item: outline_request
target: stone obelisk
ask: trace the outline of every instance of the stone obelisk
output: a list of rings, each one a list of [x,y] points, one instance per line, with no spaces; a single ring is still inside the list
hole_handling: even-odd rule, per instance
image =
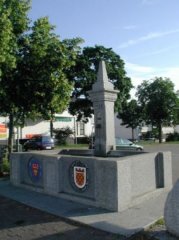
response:
[[[120,91],[115,90],[113,85],[109,80],[107,74],[105,63],[106,62],[102,61],[99,64],[98,72],[97,77],[97,81],[93,84],[92,89],[91,91],[88,91],[90,97],[92,102],[93,102],[94,112],[95,131],[95,135],[94,152],[95,156],[103,156],[103,157],[107,156],[108,152],[111,150],[115,150],[115,138],[114,115],[114,103],[117,98],[117,93]]]

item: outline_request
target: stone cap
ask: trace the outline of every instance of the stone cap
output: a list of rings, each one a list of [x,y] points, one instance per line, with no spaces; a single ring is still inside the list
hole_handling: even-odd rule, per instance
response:
[[[100,61],[97,75],[97,81],[93,84],[92,89],[94,91],[109,90],[113,90],[114,88],[113,84],[109,81],[106,69],[106,66],[104,61]]]

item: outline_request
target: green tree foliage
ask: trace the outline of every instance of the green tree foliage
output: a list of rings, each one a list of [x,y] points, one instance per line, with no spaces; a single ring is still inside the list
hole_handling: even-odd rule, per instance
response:
[[[10,153],[12,150],[12,137],[14,124],[23,124],[25,118],[39,115],[47,119],[52,119],[54,113],[63,111],[66,107],[69,100],[72,89],[72,84],[69,84],[66,73],[69,68],[75,63],[75,57],[79,47],[77,45],[82,42],[80,38],[76,39],[60,41],[59,37],[54,32],[54,27],[49,23],[48,18],[41,18],[36,21],[30,29],[29,24],[29,20],[27,17],[27,13],[30,7],[30,2],[26,0],[0,0],[0,13],[2,17],[2,21],[0,18],[0,25],[7,24],[8,29],[3,28],[0,37],[0,43],[2,43],[3,51],[0,50],[0,103],[0,113],[9,116],[9,140],[8,144]]]
[[[174,91],[174,86],[170,79],[166,78],[156,77],[155,79],[148,81],[145,80],[140,86],[138,86],[137,92],[138,100],[142,108],[145,115],[145,119],[146,123],[149,123],[158,128],[159,134],[159,141],[161,144],[162,138],[162,126],[168,125],[172,123],[174,120],[174,116],[176,109],[175,111],[177,104],[177,96],[175,92]]]
[[[69,110],[70,110],[71,114],[78,116],[78,120],[82,119],[80,118],[86,119],[92,115],[93,111],[92,103],[90,100],[87,91],[92,90],[92,84],[95,82],[97,74],[100,59],[105,61],[108,75],[109,78],[114,85],[115,89],[119,89],[120,91],[115,107],[119,111],[122,107],[122,106],[130,96],[129,93],[132,86],[130,78],[127,77],[124,67],[124,63],[120,56],[115,53],[111,48],[106,48],[102,46],[96,46],[94,47],[85,47],[82,52],[78,55],[77,59],[76,64],[69,73],[69,78],[74,84],[74,89],[72,99]]]
[[[179,99],[178,90],[177,92],[177,97],[176,104],[174,108],[173,119],[173,125],[178,125],[179,123]]]
[[[15,103],[17,96],[15,96],[16,89],[16,85],[14,81],[14,75],[17,71],[17,57],[19,53],[19,42],[21,37],[24,32],[28,30],[28,26],[29,20],[27,16],[27,13],[30,8],[30,0],[0,0],[0,25],[1,29],[0,34],[0,84],[0,110],[1,114],[5,114],[9,115],[10,122],[9,125],[9,139],[8,144],[9,148],[9,152],[11,152],[12,146],[13,121],[13,115],[18,112],[18,108]]]
[[[65,128],[60,128],[62,129],[56,128],[58,129],[53,129],[53,131],[55,135],[55,137],[60,145],[66,145],[67,143],[67,138],[74,133],[69,127]]]
[[[20,0],[22,1],[14,0],[0,0],[0,54],[0,77],[2,74],[6,74],[6,71],[11,69],[15,67],[16,65],[16,54],[18,50],[18,44],[19,38],[22,33],[28,29],[28,23],[29,21],[27,17],[27,11],[29,10],[30,6],[30,1],[28,0]]]
[[[142,121],[142,114],[141,107],[140,107],[135,99],[130,100],[132,101],[127,102],[125,106],[124,106],[122,110],[118,115],[119,118],[122,119],[122,125],[126,125],[127,128],[131,128],[132,130],[132,139],[134,139],[134,129],[135,129],[139,126]]]
[[[82,41],[80,38],[64,40],[65,41],[60,41],[58,36],[54,32],[54,27],[50,25],[48,18],[42,18],[37,20],[32,28],[32,33],[23,39],[24,43],[21,52],[20,65],[19,67],[20,79],[25,79],[25,81],[22,81],[22,92],[25,88],[26,96],[22,95],[25,99],[29,98],[28,107],[30,112],[34,111],[35,112],[40,113],[43,118],[51,120],[51,134],[52,136],[53,122],[53,117],[55,113],[59,113],[65,110],[69,101],[72,90],[72,84],[69,83],[66,72],[69,71],[70,67],[75,64],[76,52],[78,52],[79,46],[78,46]],[[26,113],[27,111],[27,103],[25,106]],[[31,96],[33,91],[33,97]]]
[[[18,78],[23,79],[21,88],[23,92],[25,90],[26,95],[23,94],[22,96],[24,100],[29,99],[28,103],[24,106],[26,110],[29,108],[29,111],[34,111],[41,114],[44,118],[48,118],[56,112],[62,112],[66,107],[69,100],[72,89],[72,85],[69,84],[65,71],[72,65],[74,64],[75,54],[74,56],[75,51],[71,51],[72,55],[71,57],[68,49],[68,45],[59,40],[58,36],[55,35],[53,31],[54,27],[50,25],[47,18],[41,18],[35,22],[32,28],[32,33],[27,36],[23,39],[23,43],[21,51],[21,55],[19,63],[19,74]]]
[[[174,141],[179,141],[179,133],[175,132],[174,133],[170,133],[167,137],[166,140],[167,142]]]

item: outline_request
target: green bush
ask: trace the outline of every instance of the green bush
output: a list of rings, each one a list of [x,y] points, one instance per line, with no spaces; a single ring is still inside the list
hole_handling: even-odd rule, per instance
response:
[[[10,171],[10,165],[8,159],[8,155],[7,146],[5,145],[1,145],[0,148],[0,173],[5,173],[3,172],[9,173]]]
[[[172,141],[179,141],[179,133],[175,132],[174,133],[170,133],[167,137],[166,140],[167,142]]]
[[[86,137],[78,137],[77,140],[77,144],[89,144],[90,140],[90,138],[85,136]]]
[[[10,171],[10,164],[8,160],[6,158],[4,161],[3,159],[2,170],[4,172],[9,173]]]
[[[67,143],[67,139],[72,133],[73,135],[73,131],[68,127],[67,128],[55,129],[53,131],[55,135],[56,140],[57,138],[58,144],[62,145],[66,145]]]

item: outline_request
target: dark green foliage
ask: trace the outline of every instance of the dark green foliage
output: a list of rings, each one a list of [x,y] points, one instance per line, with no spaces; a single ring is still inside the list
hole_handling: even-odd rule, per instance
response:
[[[152,131],[147,131],[146,133],[142,133],[142,139],[145,140],[152,140],[153,138],[153,140],[157,138],[158,138],[158,133],[157,129],[153,129]]]
[[[20,38],[20,37],[23,32],[28,30],[28,26],[29,20],[27,16],[27,13],[30,8],[30,0],[0,0],[0,54],[0,76],[2,76],[16,67],[16,55],[18,51],[18,46]]]
[[[170,79],[168,78],[163,78],[159,77],[149,81],[144,81],[138,88],[137,94],[139,103],[141,106],[142,111],[143,109],[144,118],[145,122],[150,124],[158,128],[159,136],[158,135],[159,141],[160,142],[162,142],[162,126],[164,126],[169,125],[175,121],[175,115],[177,104],[177,96],[175,92],[174,91],[174,86]]]
[[[134,129],[138,127],[142,121],[142,112],[141,108],[138,104],[136,100],[135,101],[134,99],[129,102],[128,102],[124,105],[122,110],[118,113],[118,116],[121,120],[122,118],[122,125],[126,125],[127,128],[131,128],[132,130],[132,139],[134,139]]]
[[[75,51],[70,50],[72,55],[70,61],[69,58],[70,54],[68,48],[59,38],[54,32],[54,27],[49,23],[48,18],[41,18],[36,21],[32,27],[32,31],[29,35],[22,39],[23,41],[21,52],[21,57],[19,63],[19,68],[18,79],[22,79],[20,89],[26,93],[22,95],[21,103],[22,102],[26,101],[25,112],[36,112],[41,114],[45,118],[51,118],[55,112],[61,112],[66,109],[66,107],[69,101],[72,88],[68,81],[65,71],[72,65],[75,58]],[[26,100],[28,97],[28,103]]]
[[[67,141],[67,139],[72,133],[73,135],[73,131],[68,127],[66,128],[62,128],[54,129],[53,131],[55,135],[55,137],[60,145],[66,145]]]
[[[30,0],[24,0],[21,1],[17,0],[0,0],[0,25],[2,27],[0,31],[0,72],[0,102],[4,104],[0,104],[0,111],[2,115],[2,113],[9,114],[13,112],[18,113],[17,105],[19,99],[18,98],[18,92],[17,81],[15,81],[14,76],[17,72],[17,64],[19,57],[19,46],[21,37],[24,33],[24,32],[28,30],[28,26],[29,20],[27,16],[27,13],[30,8]]]
[[[77,144],[89,144],[90,140],[90,138],[86,136],[82,137],[77,137]]]
[[[48,18],[42,18],[35,21],[31,28],[29,25],[29,20],[27,16],[28,11],[30,8],[30,0],[0,0],[0,25],[1,29],[0,34],[0,100],[0,109],[1,115],[5,115],[9,116],[9,141],[8,139],[9,152],[12,152],[12,141],[14,125],[23,125],[24,121],[27,117],[34,118],[38,116],[52,120],[55,112],[61,112],[66,108],[69,101],[72,89],[72,85],[69,82],[66,73],[75,62],[76,53],[78,50],[78,44],[81,43],[81,39],[76,39],[60,41],[59,37],[54,32],[54,27],[49,23]]]
[[[94,47],[88,47],[84,48],[82,52],[78,56],[76,61],[76,65],[72,68],[70,72],[68,72],[69,78],[74,84],[74,90],[72,96],[72,101],[69,108],[71,114],[78,116],[78,120],[82,118],[85,119],[92,116],[91,115],[93,112],[92,102],[90,100],[87,91],[92,90],[92,85],[96,80],[97,75],[98,67],[100,60],[105,60],[108,76],[109,78],[114,85],[115,89],[121,90],[119,94],[118,93],[118,98],[116,102],[115,108],[118,112],[122,107],[122,106],[130,96],[129,93],[132,86],[130,78],[127,77],[124,67],[124,63],[120,56],[115,53],[111,48],[106,48],[102,46],[96,46]]]
[[[19,48],[20,40],[24,32],[28,31],[28,26],[29,20],[27,16],[27,13],[30,8],[30,0],[0,0],[0,47],[0,104],[0,110],[1,114],[8,115],[10,120],[9,127],[8,152],[12,152],[12,138],[13,132],[14,116],[17,115],[16,120],[21,114],[21,110],[19,106],[20,101],[18,96],[19,94],[18,83],[20,79],[15,80],[15,76],[18,72],[17,68],[17,64],[19,57]]]
[[[174,133],[170,133],[167,137],[166,140],[167,142],[174,141],[179,141],[179,133],[175,132]]]
[[[10,173],[10,163],[6,158],[4,161],[3,159],[2,171],[5,173]]]
[[[7,147],[6,145],[1,145],[0,148],[0,174],[5,172],[8,173],[10,172],[10,165],[8,160],[8,156]]]

